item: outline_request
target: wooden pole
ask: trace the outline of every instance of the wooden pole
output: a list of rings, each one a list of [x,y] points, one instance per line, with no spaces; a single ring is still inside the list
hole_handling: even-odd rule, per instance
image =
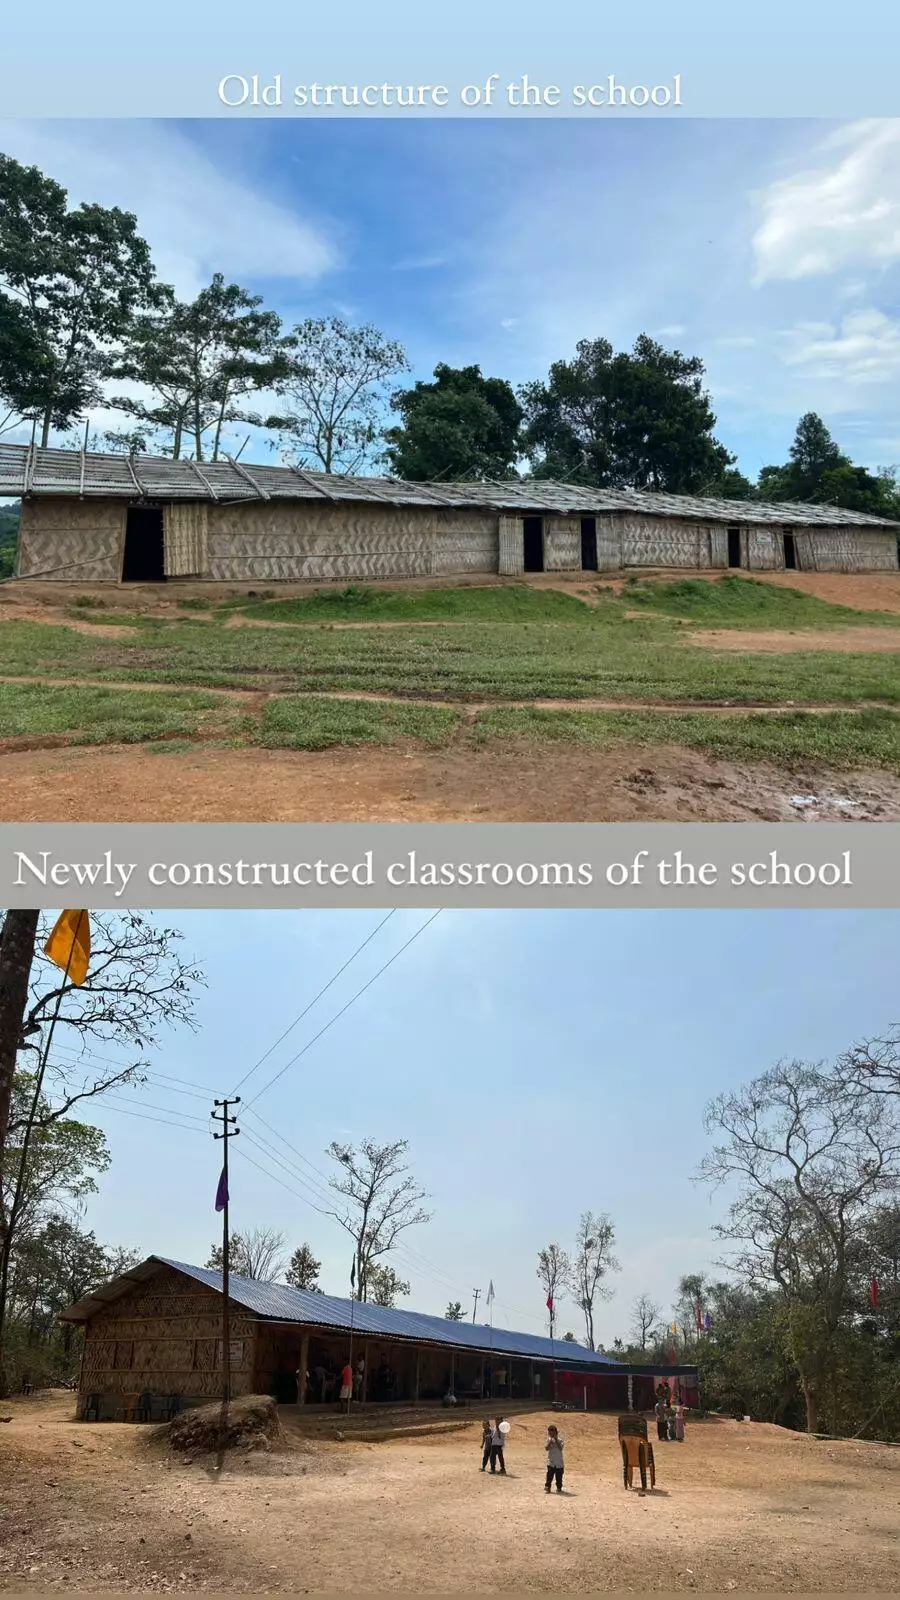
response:
[[[306,1401],[306,1375],[308,1367],[309,1353],[309,1334],[304,1334],[301,1339],[300,1356],[300,1366],[298,1376],[298,1405],[304,1405]]]
[[[223,1216],[222,1329],[223,1354],[222,1367],[222,1388],[223,1422],[227,1422],[227,1409],[231,1398],[230,1323],[229,1290],[230,1286],[228,1156],[228,1141],[240,1132],[236,1125],[236,1117],[228,1115],[230,1107],[240,1103],[240,1096],[214,1101],[213,1120],[222,1123],[222,1133],[214,1133],[214,1139],[223,1141],[223,1167],[220,1182],[220,1197]]]

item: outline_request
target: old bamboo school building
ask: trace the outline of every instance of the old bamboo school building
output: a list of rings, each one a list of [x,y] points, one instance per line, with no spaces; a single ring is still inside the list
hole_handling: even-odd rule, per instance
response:
[[[621,1411],[651,1409],[660,1382],[687,1405],[699,1403],[696,1366],[627,1366],[576,1343],[370,1304],[231,1275],[228,1284],[231,1397],[270,1394],[283,1403],[314,1407],[337,1402],[335,1380],[345,1363],[364,1363],[359,1406],[443,1404],[451,1393],[460,1404],[492,1401]],[[223,1380],[223,1285],[220,1271],[153,1256],[67,1308],[61,1320],[85,1328],[76,1413],[84,1420],[160,1420],[182,1409],[219,1399]]]
[[[7,444],[0,446],[0,495],[22,497],[17,577],[107,584],[187,579],[235,583],[266,581],[316,582],[653,568],[842,571],[897,570],[900,522],[825,505],[757,503],[585,487],[536,479],[495,482],[424,483],[308,472],[297,467],[250,465],[229,458],[212,463]]]

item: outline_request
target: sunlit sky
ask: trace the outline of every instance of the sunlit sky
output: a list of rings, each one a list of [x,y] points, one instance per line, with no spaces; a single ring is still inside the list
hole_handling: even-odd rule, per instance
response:
[[[496,1325],[540,1332],[546,1316],[536,1270],[536,1251],[547,1242],[571,1243],[581,1211],[608,1212],[615,1221],[620,1268],[597,1324],[601,1340],[627,1336],[633,1299],[646,1290],[668,1311],[681,1273],[714,1269],[720,1251],[710,1231],[724,1203],[691,1180],[707,1145],[701,1116],[708,1097],[786,1057],[821,1059],[895,1021],[900,914],[875,912],[446,912],[269,1088],[269,1083],[428,917],[428,912],[396,911],[342,977],[246,1083],[231,1183],[233,1227],[279,1229],[291,1248],[306,1240],[323,1263],[322,1288],[347,1294],[351,1253],[346,1235],[328,1215],[329,1141],[409,1139],[412,1171],[431,1197],[433,1221],[409,1234],[393,1265],[411,1284],[409,1307],[439,1314],[456,1298],[471,1312],[474,1289],[496,1285]],[[90,1110],[108,1134],[113,1162],[87,1209],[87,1223],[105,1241],[202,1265],[221,1230],[214,1206],[221,1151],[209,1136],[211,1099],[232,1091],[386,914],[342,911],[172,915],[209,980],[198,1002],[198,1031],[167,1035],[151,1066],[153,1080]],[[582,1333],[578,1311],[568,1299],[560,1305],[558,1327]]]
[[[453,121],[182,122],[0,122],[0,149],[51,174],[68,188],[72,202],[97,201],[135,211],[162,277],[190,296],[217,270],[257,292],[289,323],[313,313],[374,322],[405,345],[416,377],[427,377],[437,361],[480,364],[485,372],[519,382],[546,374],[550,361],[571,355],[578,338],[603,335],[625,349],[642,330],[705,360],[721,438],[752,477],[764,463],[784,460],[799,415],[816,409],[854,459],[872,468],[900,460],[897,399],[900,376],[900,120],[843,124],[797,120]],[[265,458],[264,442],[254,438],[249,457]],[[122,420],[98,411],[97,428]]]

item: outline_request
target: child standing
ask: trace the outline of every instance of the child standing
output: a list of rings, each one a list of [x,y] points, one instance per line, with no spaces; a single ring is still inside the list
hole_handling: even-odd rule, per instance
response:
[[[492,1444],[493,1424],[491,1420],[484,1420],[483,1424],[482,1441],[482,1458],[481,1471],[485,1471],[490,1461]]]
[[[545,1487],[546,1492],[550,1494],[555,1479],[557,1493],[562,1493],[564,1466],[564,1440],[559,1434],[556,1426],[550,1424],[545,1448],[547,1453],[547,1467]]]
[[[676,1408],[675,1415],[675,1439],[679,1442],[683,1442],[685,1437],[685,1425],[684,1406],[679,1404]]]

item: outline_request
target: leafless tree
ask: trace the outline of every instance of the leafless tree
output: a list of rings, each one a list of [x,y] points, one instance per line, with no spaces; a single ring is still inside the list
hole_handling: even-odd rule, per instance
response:
[[[232,1233],[229,1240],[229,1268],[234,1274],[269,1283],[279,1281],[287,1270],[288,1264],[285,1255],[285,1242],[283,1234],[271,1228],[259,1228],[245,1233]],[[221,1270],[223,1266],[223,1248],[219,1243],[212,1250],[206,1265]]]
[[[556,1243],[551,1243],[538,1252],[537,1274],[546,1293],[551,1339],[553,1338],[558,1299],[571,1282],[572,1274],[572,1264],[568,1253]]]
[[[574,1255],[571,1262],[569,1284],[574,1299],[582,1311],[585,1321],[586,1341],[589,1348],[595,1349],[594,1308],[598,1299],[609,1299],[611,1292],[602,1281],[608,1273],[618,1270],[619,1264],[613,1253],[615,1234],[614,1226],[608,1215],[586,1211],[581,1216],[578,1227]]]
[[[343,1198],[332,1214],[354,1241],[355,1295],[361,1302],[370,1298],[372,1267],[392,1250],[403,1232],[429,1221],[432,1214],[421,1204],[427,1197],[414,1178],[405,1159],[408,1149],[408,1140],[399,1140],[384,1146],[366,1138],[356,1147],[333,1141],[326,1152],[340,1167],[340,1175],[329,1180],[330,1187]]]
[[[204,981],[200,967],[182,958],[177,948],[181,934],[135,913],[91,914],[91,957],[85,983],[75,987],[44,954],[43,947],[51,923],[33,911],[7,910],[0,939],[0,1158],[5,1180],[0,1189],[0,1353],[11,1253],[24,1190],[32,1136],[69,1116],[74,1107],[124,1085],[141,1082],[149,1051],[158,1044],[163,1028],[194,1025],[195,994]],[[31,1068],[32,1094],[16,1098],[13,1091],[18,1066]],[[54,1015],[56,1026],[51,1053],[46,1055],[45,1044]],[[121,1061],[102,1055],[104,1047],[122,1051]],[[17,1173],[9,1171],[10,1146],[14,1146]]]
[[[635,1300],[632,1310],[631,1330],[635,1343],[645,1352],[659,1323],[661,1308],[648,1294],[643,1293]]]
[[[900,1097],[900,1025],[893,1025],[884,1036],[869,1038],[850,1048],[838,1059],[838,1068],[848,1086],[868,1094]]]
[[[277,385],[278,394],[288,403],[283,414],[268,418],[265,425],[279,434],[283,450],[301,464],[326,472],[355,473],[365,462],[380,437],[390,380],[409,369],[403,348],[370,325],[350,328],[340,317],[312,318],[295,327],[288,342],[292,347],[287,374]]]
[[[783,1302],[789,1342],[805,1398],[808,1431],[818,1432],[821,1406],[836,1372],[838,1336],[850,1309],[860,1246],[872,1209],[897,1187],[900,1164],[900,1136],[893,1108],[850,1085],[839,1067],[793,1061],[780,1063],[738,1091],[718,1096],[706,1110],[706,1129],[721,1139],[702,1162],[699,1176],[710,1183],[735,1185],[737,1192],[718,1234],[735,1246],[735,1262],[751,1285],[777,1289]]]

